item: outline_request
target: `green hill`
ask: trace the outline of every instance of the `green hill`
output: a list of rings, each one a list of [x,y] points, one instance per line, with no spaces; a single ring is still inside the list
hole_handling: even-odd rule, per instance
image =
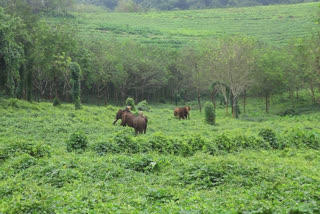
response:
[[[81,11],[73,12],[74,18],[67,19],[74,24],[78,25],[81,36],[93,38],[108,38],[112,37],[123,38],[129,38],[137,40],[143,43],[174,47],[179,47],[188,44],[192,44],[202,39],[217,38],[224,35],[235,34],[239,33],[254,37],[259,40],[276,45],[283,45],[288,43],[292,38],[309,36],[317,29],[316,18],[318,7],[318,3],[302,3],[304,4],[263,6],[243,8],[215,9],[205,10],[198,10],[158,12],[134,13],[108,13],[102,10],[94,12],[87,12]],[[56,22],[59,20],[55,19],[50,21]]]

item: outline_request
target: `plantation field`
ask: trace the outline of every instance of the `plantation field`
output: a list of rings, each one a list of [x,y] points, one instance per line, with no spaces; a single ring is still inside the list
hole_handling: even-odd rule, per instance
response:
[[[298,38],[312,35],[317,27],[316,20],[316,16],[318,8],[318,3],[305,3],[305,4],[261,6],[257,7],[199,10],[174,11],[166,12],[124,13],[109,13],[103,10],[92,11],[80,10],[77,12],[73,12],[74,18],[67,18],[73,25],[77,25],[81,36],[87,38],[102,38],[106,39],[115,38],[121,39],[130,38],[146,44],[154,44],[166,47],[179,47],[194,44],[204,39],[217,38],[228,35],[240,33],[274,45],[285,45],[293,38]],[[65,22],[66,18],[49,18],[50,22]]]
[[[149,119],[147,134],[135,136],[132,128],[112,124],[116,113],[120,107],[84,105],[81,110],[75,111],[73,105],[69,104],[53,107],[51,103],[30,103],[14,99],[0,99],[0,213],[318,213],[320,205],[320,151],[320,110],[318,104],[311,105],[308,98],[301,97],[296,107],[295,115],[279,116],[291,106],[285,96],[273,97],[270,114],[263,113],[264,105],[262,99],[248,99],[247,113],[242,113],[237,120],[225,116],[225,107],[218,105],[217,113],[217,123],[214,127],[204,122],[204,112],[200,113],[195,102],[186,103],[191,106],[191,119],[178,121],[173,115],[174,104],[153,104],[150,112],[145,112]],[[88,140],[88,146],[81,149],[69,148],[74,139]]]

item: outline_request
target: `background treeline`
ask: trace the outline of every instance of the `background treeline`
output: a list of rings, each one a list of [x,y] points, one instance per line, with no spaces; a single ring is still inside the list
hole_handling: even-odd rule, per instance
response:
[[[176,10],[199,9],[219,8],[234,7],[243,7],[263,5],[282,4],[289,4],[309,2],[315,2],[319,0],[311,0],[313,1],[305,0],[76,0],[79,2],[84,3],[88,3],[106,7],[112,10],[119,11],[128,12],[132,12],[143,11],[152,9],[163,10]]]
[[[266,109],[268,113],[270,96],[276,93],[287,92],[292,100],[299,98],[299,90],[304,88],[309,90],[312,96],[312,101],[316,102],[315,90],[320,90],[320,38],[318,34],[314,34],[312,38],[300,38],[292,41],[289,45],[280,48],[264,44],[251,38],[241,35],[226,36],[216,40],[206,40],[196,47],[187,47],[179,49],[163,48],[150,45],[143,45],[131,40],[96,40],[78,37],[74,28],[67,25],[50,25],[35,14],[33,8],[26,2],[22,0],[16,0],[14,4],[4,4],[5,8],[0,8],[0,96],[15,97],[30,100],[51,100],[58,98],[63,101],[71,102],[72,81],[69,66],[70,62],[77,62],[81,68],[81,92],[83,101],[94,103],[123,103],[128,96],[133,97],[137,102],[146,99],[150,101],[162,102],[169,100],[176,102],[197,99],[201,111],[201,97],[205,96],[212,99],[214,104],[218,94],[225,104],[228,112],[228,106],[232,106],[234,116],[235,107],[240,96],[245,100],[248,93],[252,95],[264,96],[266,101]]]

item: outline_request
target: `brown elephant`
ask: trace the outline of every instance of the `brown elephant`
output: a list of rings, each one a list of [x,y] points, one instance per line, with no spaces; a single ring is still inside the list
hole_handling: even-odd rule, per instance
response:
[[[182,118],[183,119],[187,118],[189,116],[190,119],[189,110],[190,112],[190,107],[188,106],[184,106],[186,107],[175,108],[174,111],[174,116],[175,116],[179,117],[179,121]]]
[[[113,123],[114,126],[115,124],[117,121],[117,120],[121,119],[122,121],[122,117],[126,115],[128,111],[129,113],[131,109],[131,106],[128,106],[124,109],[119,109],[116,115],[115,119]],[[121,125],[123,124],[121,121]]]
[[[135,134],[137,135],[138,133],[143,134],[143,133],[146,134],[148,120],[146,116],[145,117],[141,111],[137,117],[133,119],[133,127],[135,130]]]

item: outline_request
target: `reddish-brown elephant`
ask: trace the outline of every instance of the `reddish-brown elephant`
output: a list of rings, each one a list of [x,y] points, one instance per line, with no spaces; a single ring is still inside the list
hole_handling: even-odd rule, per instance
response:
[[[179,121],[182,117],[182,119],[189,118],[187,117],[191,118],[190,117],[189,111],[192,109],[188,106],[184,106],[186,107],[175,108],[174,111],[174,116],[175,116],[179,117]]]

